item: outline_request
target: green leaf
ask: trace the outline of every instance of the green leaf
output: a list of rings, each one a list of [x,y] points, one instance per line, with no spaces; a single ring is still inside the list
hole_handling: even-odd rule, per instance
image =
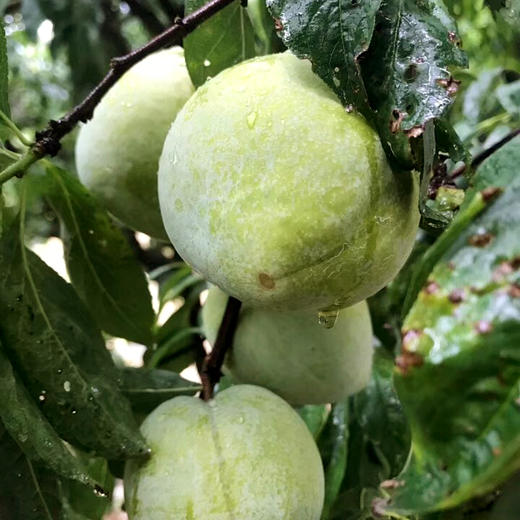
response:
[[[256,35],[260,42],[260,48],[258,54],[271,54],[282,51],[284,47],[281,41],[277,36],[274,21],[267,9],[265,0],[248,0],[247,9]]]
[[[283,27],[281,33],[283,41],[297,56],[310,58],[317,73],[337,94],[344,105],[360,112],[377,127],[388,155],[394,157],[402,167],[411,168],[416,162],[412,154],[410,139],[421,134],[427,121],[443,118],[452,102],[457,83],[452,81],[449,71],[451,66],[466,66],[466,57],[459,47],[459,41],[454,23],[439,0],[399,0],[394,2],[335,0],[268,0],[268,7]]]
[[[329,406],[325,405],[306,405],[296,409],[296,410],[309,429],[315,440],[319,438],[321,433],[327,422],[330,412]]]
[[[180,395],[186,395],[191,396],[201,390],[201,386],[185,379],[173,372],[165,370],[152,370],[131,368],[127,368],[120,371],[121,387],[123,393],[128,399],[135,411],[140,413],[147,414],[163,402]]]
[[[22,210],[22,218],[16,220],[0,239],[0,264],[3,268],[0,274],[0,338],[11,359],[24,379],[34,400],[44,395],[42,410],[60,436],[70,442],[113,458],[119,458],[143,455],[147,450],[133,417],[128,403],[117,388],[117,371],[105,346],[99,331],[92,321],[88,311],[72,288],[32,252],[23,247],[24,214]]]
[[[159,296],[161,307],[168,301],[172,300],[179,296],[184,291],[202,281],[201,276],[192,272],[192,269],[188,266],[183,266],[175,271],[165,282],[160,285]]]
[[[0,422],[0,519],[5,520],[52,520],[58,518],[61,510],[58,488],[58,483],[55,475],[33,465],[26,457],[15,442],[5,430]]]
[[[206,21],[184,39],[185,58],[192,81],[197,87],[203,84],[209,77],[213,77],[223,70],[242,61],[255,56],[254,32],[247,12],[237,0]],[[206,0],[186,0],[185,7],[186,15],[206,4]]]
[[[65,256],[72,283],[80,296],[90,309],[100,328],[113,335],[148,345],[152,343],[152,329],[154,313],[145,275],[124,235],[115,225],[105,210],[100,207],[94,198],[78,180],[54,165],[49,165],[46,169],[49,188],[47,196],[51,204],[65,224],[67,231],[65,238]]]
[[[517,81],[503,85],[502,85],[496,89],[496,95],[499,101],[505,110],[510,114],[518,118],[520,115],[520,80]]]
[[[5,31],[3,23],[0,23],[0,109],[6,116],[10,117],[10,110],[8,98],[8,75],[9,73]],[[4,124],[3,121],[0,120],[0,124]]]
[[[324,505],[321,520],[328,520],[331,516],[331,510],[335,502],[341,487],[347,467],[348,444],[349,434],[349,405],[348,400],[342,403],[337,403],[333,405],[328,424],[322,441],[329,445],[327,451],[331,451],[325,471],[325,494]]]
[[[369,105],[359,61],[360,56],[368,49],[374,31],[376,16],[381,4],[381,0],[368,0],[361,2],[346,0],[306,0],[302,1],[288,0],[267,0],[268,7],[281,26],[281,38],[297,57],[311,59],[315,72],[335,91],[345,106],[352,105],[366,116],[370,115]]]
[[[454,507],[475,496],[491,491],[520,467],[520,414],[518,408],[520,393],[520,355],[517,348],[520,342],[520,183],[516,179],[496,201],[460,232],[441,257],[430,274],[425,288],[420,292],[403,325],[403,344],[396,383],[402,403],[412,426],[413,455],[410,465],[398,478],[403,484],[394,491],[388,510],[402,514],[422,513]],[[492,156],[492,164],[499,164],[510,152],[504,148]],[[479,169],[476,184],[482,186]]]
[[[27,457],[64,477],[76,480],[93,488],[96,484],[87,472],[80,460],[74,456],[42,414],[36,404],[30,396],[4,353],[0,343],[0,392],[3,397],[0,403],[0,417],[9,434],[14,438]]]

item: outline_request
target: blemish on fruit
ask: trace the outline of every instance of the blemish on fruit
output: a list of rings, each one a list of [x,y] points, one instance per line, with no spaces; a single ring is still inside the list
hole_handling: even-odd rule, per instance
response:
[[[262,287],[268,289],[274,289],[276,284],[275,283],[274,279],[272,277],[265,273],[260,273],[258,276],[259,281]]]
[[[493,239],[493,235],[492,234],[487,232],[482,232],[484,233],[479,233],[472,235],[469,239],[469,244],[475,247],[484,247],[488,245],[492,240]]]

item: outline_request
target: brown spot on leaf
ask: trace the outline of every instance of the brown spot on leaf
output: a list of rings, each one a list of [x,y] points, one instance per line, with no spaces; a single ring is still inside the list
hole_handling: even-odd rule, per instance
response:
[[[469,239],[469,244],[475,247],[484,247],[488,245],[492,240],[494,236],[490,233],[485,232],[483,233],[478,233],[474,235],[472,235]]]
[[[511,265],[514,270],[516,270],[520,269],[520,256],[515,258],[511,261]]]
[[[427,294],[435,294],[439,289],[439,285],[434,281],[428,281],[428,282],[425,288],[424,287],[424,292]]]
[[[511,297],[514,298],[520,298],[520,284],[515,284],[512,284],[508,292]]]
[[[265,273],[260,273],[258,276],[259,281],[262,286],[263,287],[267,289],[274,289],[275,287],[275,282],[273,278],[267,274]]]
[[[458,38],[455,32],[451,31],[448,34],[449,41],[459,47],[462,45],[460,38]]]
[[[424,126],[422,125],[417,125],[406,131],[406,135],[410,138],[416,138],[420,136],[424,133]]]
[[[448,298],[451,303],[457,304],[462,302],[465,298],[465,291],[466,290],[458,288],[460,289],[455,289],[449,294]]]
[[[492,450],[493,455],[496,456],[500,456],[502,453],[502,449],[499,447],[494,447]]]
[[[499,267],[497,267],[493,273],[493,279],[495,282],[499,282],[503,281],[505,277],[512,273],[513,273],[514,270],[510,262],[505,261],[500,264]]]
[[[485,202],[488,202],[494,199],[504,191],[500,188],[496,187],[488,187],[481,191],[481,193],[482,197]]]
[[[404,120],[405,114],[396,109],[394,109],[392,113],[394,120],[390,122],[390,130],[393,134],[397,133],[400,129],[403,118]]]
[[[423,356],[415,352],[410,352],[403,349],[402,354],[396,357],[395,363],[399,371],[403,376],[408,374],[411,368],[423,366],[424,360]]]
[[[482,321],[477,322],[474,327],[478,334],[487,334],[491,332],[493,328],[492,323],[488,321],[484,320],[480,320]]]
[[[280,19],[275,19],[274,22],[274,26],[276,31],[282,31],[284,27],[283,24]]]
[[[437,79],[437,84],[445,88],[446,89],[449,96],[454,96],[457,92],[459,88],[461,82],[459,80],[455,80],[451,75],[448,79],[443,78],[439,79]]]

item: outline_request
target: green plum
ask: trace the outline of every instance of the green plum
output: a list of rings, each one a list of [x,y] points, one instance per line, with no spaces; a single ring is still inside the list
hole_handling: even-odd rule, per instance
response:
[[[370,377],[373,353],[371,320],[367,304],[363,301],[339,312],[335,326],[329,330],[318,324],[317,315],[309,311],[289,311],[283,312],[269,309],[245,307],[241,311],[231,351],[227,355],[224,370],[235,382],[255,384],[268,388],[294,405],[329,403],[339,401],[365,387]],[[204,331],[210,343],[214,343],[225,309],[228,295],[212,286],[202,312]]]
[[[347,112],[331,89],[311,70],[311,63],[286,52],[252,59],[225,70],[199,88],[179,113],[165,141],[159,168],[159,199],[166,231],[179,254],[207,279],[244,303],[280,309],[326,309],[347,307],[365,299],[387,284],[401,268],[412,248],[419,223],[417,176],[411,172],[392,172],[377,134],[359,114]]]
[[[135,65],[111,88],[96,108],[92,120],[81,128],[76,145],[76,162],[79,178],[98,198],[113,215],[127,225],[157,238],[167,239],[160,213],[157,190],[157,173],[158,163],[164,140],[176,115],[194,91],[185,63],[183,50],[179,46],[150,55]]]
[[[125,471],[125,501],[130,520],[320,520],[324,496],[324,475],[319,452],[307,427],[294,410],[278,396],[263,388],[247,385],[237,385],[221,392],[212,401],[204,402],[194,397],[177,397],[162,404],[149,415],[142,425],[141,430],[152,452],[150,458],[143,462],[132,460],[127,463]]]

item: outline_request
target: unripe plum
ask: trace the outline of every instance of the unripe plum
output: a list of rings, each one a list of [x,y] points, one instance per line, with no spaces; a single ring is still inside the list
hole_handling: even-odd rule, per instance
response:
[[[323,309],[346,307],[367,298],[388,283],[403,265],[412,247],[419,223],[417,178],[410,172],[393,172],[388,163],[378,136],[361,116],[347,112],[331,89],[312,72],[310,63],[287,53],[255,58],[225,70],[199,88],[178,115],[166,139],[159,166],[159,198],[165,227],[178,253],[208,280],[245,303],[281,309]]]
[[[176,115],[194,91],[185,63],[182,47],[175,47],[151,55],[135,65],[109,90],[95,110],[93,119],[81,128],[76,145],[76,162],[79,178],[98,198],[113,215],[130,227],[158,238],[167,238],[160,214],[157,190],[157,176],[158,162],[165,137]]]
[[[238,385],[223,391],[208,403],[189,397],[177,397],[162,404],[151,413],[143,423],[141,430],[152,452],[148,461],[142,462],[132,460],[127,463],[125,474],[126,509],[131,520],[319,520],[324,500],[324,476],[320,456],[311,434],[299,416],[282,399],[265,389],[248,385]]]
[[[236,382],[254,384],[268,388],[294,405],[329,403],[339,401],[365,387],[370,377],[373,353],[371,320],[367,305],[365,301],[340,311],[333,329],[327,329],[318,324],[317,315],[309,311],[277,311],[269,309],[245,307],[241,310],[231,350],[227,354],[224,369]],[[210,343],[214,343],[225,309],[228,296],[217,288],[212,287],[202,311],[204,331]]]

